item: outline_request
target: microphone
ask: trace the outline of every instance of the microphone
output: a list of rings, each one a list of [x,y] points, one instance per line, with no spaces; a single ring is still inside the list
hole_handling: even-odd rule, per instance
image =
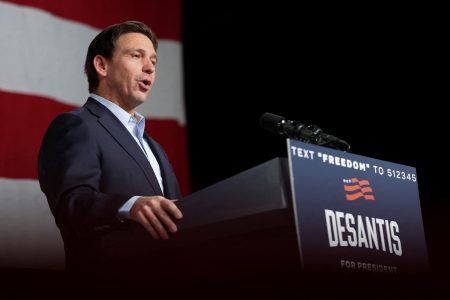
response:
[[[266,112],[260,118],[260,126],[265,129],[273,133],[304,142],[332,148],[344,151],[350,151],[350,145],[346,142],[334,136],[325,133],[316,125],[311,125],[307,126],[298,121],[287,120],[287,119],[281,116]]]

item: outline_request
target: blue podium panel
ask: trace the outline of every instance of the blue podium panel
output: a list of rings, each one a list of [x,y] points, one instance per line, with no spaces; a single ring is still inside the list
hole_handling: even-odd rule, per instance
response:
[[[290,174],[299,246],[303,269],[307,271],[344,271],[390,273],[400,273],[428,271],[428,260],[421,213],[416,172],[415,168],[304,143],[288,139],[289,162]]]

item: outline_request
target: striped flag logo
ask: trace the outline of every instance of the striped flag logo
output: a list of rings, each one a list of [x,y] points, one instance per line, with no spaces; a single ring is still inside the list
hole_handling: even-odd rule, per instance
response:
[[[129,20],[137,20],[148,24],[158,37],[158,64],[155,84],[147,101],[136,110],[146,117],[146,132],[164,147],[179,181],[183,195],[189,193],[187,157],[186,122],[184,105],[181,30],[181,0],[76,0],[59,1],[49,0],[10,0],[0,2],[0,198],[0,267],[61,268],[63,261],[62,241],[37,180],[37,161],[38,151],[45,131],[52,119],[61,113],[82,106],[89,96],[87,81],[83,71],[85,56],[90,42],[104,27]]]
[[[344,179],[344,188],[345,192],[346,200],[351,201],[352,201],[356,200],[360,198],[365,198],[363,199],[371,201],[375,200],[375,198],[373,194],[373,191],[368,180],[360,180],[357,178],[352,178],[350,179]]]

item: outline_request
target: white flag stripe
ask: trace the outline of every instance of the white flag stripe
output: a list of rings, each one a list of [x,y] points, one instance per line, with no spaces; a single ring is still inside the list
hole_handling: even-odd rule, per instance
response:
[[[64,250],[61,236],[52,216],[44,194],[40,192],[39,183],[35,180],[21,180],[0,178],[0,201],[1,205],[0,216],[1,223],[0,230],[1,243],[0,246],[0,267],[58,269],[64,269]]]
[[[158,40],[158,60],[156,70],[156,80],[148,99],[145,103],[138,107],[138,111],[145,116],[149,116],[153,119],[176,119],[180,125],[184,126],[186,122],[185,117],[184,97],[182,51],[181,43],[170,40]]]
[[[90,42],[99,31],[98,29],[76,22],[58,17],[38,9],[0,2],[0,40],[3,44],[0,48],[0,89],[11,92],[43,96],[71,105],[80,106],[85,102],[88,95],[86,78],[83,71],[84,62],[87,48]],[[159,119],[176,119],[181,125],[185,124],[182,78],[182,47],[180,43],[170,40],[159,40],[157,79],[150,96],[152,98],[138,109],[143,116]]]

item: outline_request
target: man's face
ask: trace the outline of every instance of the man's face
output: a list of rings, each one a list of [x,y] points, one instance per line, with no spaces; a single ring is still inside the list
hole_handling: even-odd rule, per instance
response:
[[[134,112],[134,109],[145,101],[154,83],[155,77],[156,52],[152,43],[148,37],[140,33],[128,33],[120,36],[116,41],[113,55],[111,60],[106,60],[105,93],[105,97],[114,102],[129,112]]]

